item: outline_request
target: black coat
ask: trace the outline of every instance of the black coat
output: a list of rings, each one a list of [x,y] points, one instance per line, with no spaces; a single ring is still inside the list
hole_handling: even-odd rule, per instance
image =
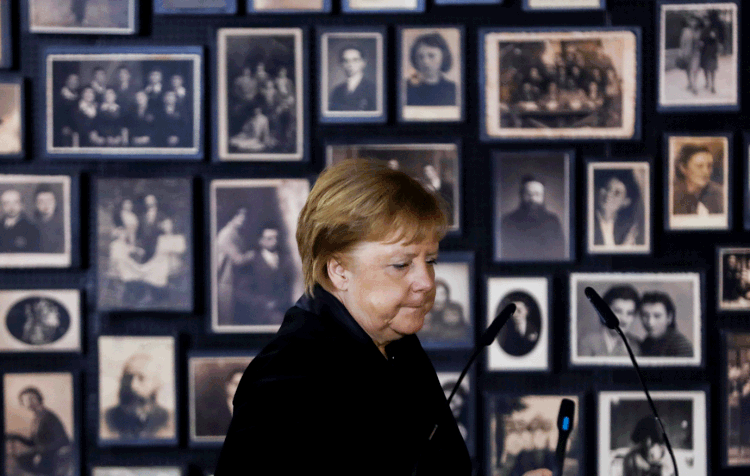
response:
[[[470,474],[471,464],[467,449],[448,406],[433,367],[415,336],[407,336],[387,346],[387,361],[372,341],[335,297],[318,287],[315,292],[316,298],[303,297],[287,313],[277,336],[251,363],[244,374],[234,399],[234,415],[215,472],[216,476],[245,475],[299,475],[304,474],[347,475],[407,475],[437,421],[439,426],[421,460],[420,475],[443,475],[462,476]]]

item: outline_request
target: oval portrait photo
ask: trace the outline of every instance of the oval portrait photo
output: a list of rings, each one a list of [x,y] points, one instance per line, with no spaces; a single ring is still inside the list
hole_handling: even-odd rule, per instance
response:
[[[22,300],[12,306],[9,310],[5,318],[7,329],[11,335],[22,342],[31,345],[45,345],[53,343],[61,339],[68,332],[71,322],[70,315],[63,305],[53,299],[41,297],[31,297]]]
[[[516,304],[516,309],[512,317],[505,325],[501,331],[497,341],[502,349],[508,354],[514,356],[525,356],[535,348],[540,339],[541,331],[541,313],[539,305],[531,295],[523,291],[512,291],[503,298],[497,308],[494,315],[498,314],[504,307],[511,303]]]

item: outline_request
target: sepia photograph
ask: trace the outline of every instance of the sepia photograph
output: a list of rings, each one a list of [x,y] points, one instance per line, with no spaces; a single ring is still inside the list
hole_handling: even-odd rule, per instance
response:
[[[719,310],[740,311],[750,310],[750,248],[744,247],[717,247],[717,301]]]
[[[224,352],[205,354],[193,354],[188,357],[188,373],[190,425],[189,440],[191,444],[212,444],[218,446],[222,444],[227,433],[233,412],[233,399],[245,370],[254,356],[250,355],[236,356],[229,356]]]
[[[632,366],[625,344],[617,333],[603,325],[595,309],[586,297],[584,291],[586,287],[592,287],[602,298],[619,320],[619,325],[641,367],[664,367],[668,366],[697,367],[703,365],[703,306],[701,294],[701,275],[697,273],[651,273],[570,273],[570,366]]]
[[[625,162],[589,161],[587,171],[587,249],[589,254],[647,254],[651,252],[651,166],[649,162]]]
[[[111,47],[50,47],[45,50],[44,62],[46,70],[46,108],[45,112],[46,156],[50,158],[131,158],[156,159],[163,158],[202,159],[202,137],[203,55],[201,47],[145,47],[133,48]]]
[[[666,147],[665,155],[668,159],[666,166],[666,199],[665,228],[672,231],[687,230],[727,230],[731,228],[731,178],[730,173],[732,165],[731,148],[731,135],[688,136],[667,134],[665,138]]]
[[[399,28],[400,49],[399,88],[399,120],[406,122],[418,122],[459,121],[463,119],[464,61],[463,55],[464,29],[456,27],[433,28]]]
[[[247,0],[247,13],[299,13],[322,12],[331,12],[332,0]]]
[[[658,107],[660,111],[693,110],[699,111],[712,110],[740,110],[739,89],[739,44],[738,1],[689,1],[661,0],[658,7],[659,27],[658,73],[659,79]]]
[[[91,471],[91,476],[181,476],[185,473],[181,467],[169,466],[151,466],[147,467],[125,466],[118,466],[116,467],[93,467]]]
[[[576,395],[514,395],[499,393],[486,394],[485,399],[488,416],[488,449],[487,458],[489,465],[488,474],[492,476],[518,476],[539,468],[557,469],[555,450],[558,437],[557,420],[561,403],[564,398],[572,400],[575,406],[571,432],[567,444],[563,473],[553,473],[562,476],[584,476],[584,432],[578,424],[582,419],[581,403],[583,399]]]
[[[473,281],[474,259],[472,252],[440,252],[438,263],[435,266],[435,297],[433,307],[425,316],[423,326],[417,334],[422,345],[426,349],[435,349],[472,348],[474,341],[474,326],[475,318],[473,301],[474,291]]]
[[[681,475],[708,476],[706,391],[651,391],[651,396],[662,423],[656,421],[643,391],[633,391],[601,391],[598,395],[598,476],[662,475],[675,475],[677,469]],[[676,470],[668,452],[661,425],[669,438],[677,464]]]
[[[523,9],[530,11],[569,11],[592,10],[604,10],[606,7],[606,0],[523,0]]]
[[[494,152],[491,158],[493,170],[492,176],[494,207],[494,261],[536,262],[541,261],[568,261],[574,259],[574,219],[572,206],[573,200],[571,185],[573,175],[574,151],[541,151],[537,152]]]
[[[32,33],[78,34],[115,35],[132,35],[136,33],[138,18],[138,2],[134,0],[28,0],[23,3],[24,13],[28,19],[28,29]]]
[[[726,373],[722,377],[722,407],[723,411],[722,422],[722,462],[724,467],[735,467],[750,466],[750,334],[746,333],[723,332],[726,366]]]
[[[0,290],[0,314],[4,325],[0,325],[0,352],[81,352],[81,335],[82,329],[81,306],[81,291],[72,289],[38,289],[33,290]]]
[[[285,313],[303,293],[302,265],[295,239],[297,220],[311,187],[307,179],[227,179],[211,181],[209,218],[211,229],[211,331],[217,333],[275,333],[279,328]]]
[[[306,134],[304,69],[303,32],[302,28],[222,28],[217,31],[217,59],[218,127],[216,131],[216,141],[218,145],[218,161],[301,161],[305,158],[304,139]]]
[[[425,12],[425,0],[341,0],[341,6],[342,12],[349,13],[374,13],[397,12],[403,13],[408,12]]]
[[[474,427],[475,417],[475,403],[474,393],[471,388],[471,383],[473,380],[469,374],[462,381],[449,405],[454,418],[458,426],[459,431],[463,437],[471,457],[474,458],[476,454],[476,446],[475,439],[476,431]],[[446,399],[449,397],[459,379],[460,373],[438,368],[437,373],[438,378]]]
[[[73,374],[67,373],[6,373],[3,378],[4,424],[4,475],[9,476],[48,475],[71,476],[80,473],[79,461],[80,449],[78,438],[80,431],[76,423],[76,386]]]
[[[550,371],[550,350],[549,333],[550,313],[549,278],[545,277],[488,277],[486,282],[487,302],[487,316],[485,320],[485,328],[489,326],[508,304],[513,304],[517,307],[510,320],[504,325],[496,339],[487,349],[487,371]]]
[[[71,177],[63,175],[0,175],[0,206],[2,225],[0,229],[0,268],[64,268],[72,265],[71,227]]]
[[[318,37],[320,60],[320,120],[327,123],[340,122],[386,122],[386,81],[385,76],[386,64],[384,59],[386,32],[384,28],[338,28],[318,30]]]
[[[23,156],[24,130],[24,95],[23,78],[18,78],[0,77],[0,159],[5,158],[19,158]]]
[[[190,179],[177,178],[141,179],[113,178],[95,179],[97,232],[96,258],[98,274],[97,283],[97,306],[99,310],[127,310],[191,311],[193,307],[192,183]]]
[[[136,446],[177,445],[176,400],[176,361],[175,336],[98,336],[99,370],[99,422],[98,441],[100,446]]]
[[[153,10],[157,14],[177,14],[181,15],[190,14],[237,14],[237,0],[154,0]]]
[[[636,139],[639,134],[638,104],[639,100],[639,29],[593,28],[575,30],[566,28],[548,30],[531,28],[526,31],[480,29],[480,77],[483,108],[481,134],[482,140],[535,139],[567,140],[574,139]]]
[[[386,161],[388,166],[395,170],[401,170],[420,182],[428,189],[440,197],[448,210],[450,231],[457,232],[461,229],[461,208],[459,143],[411,143],[327,145],[326,150],[326,163],[330,165],[346,159],[358,159],[362,158],[374,160]]]

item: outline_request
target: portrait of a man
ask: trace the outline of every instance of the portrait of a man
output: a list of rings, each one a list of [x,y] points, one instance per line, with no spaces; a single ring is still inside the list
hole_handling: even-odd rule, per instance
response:
[[[340,47],[338,58],[341,68],[345,75],[345,80],[334,87],[330,92],[328,109],[332,111],[371,111],[376,109],[376,86],[374,82],[363,76],[368,65],[368,61],[364,48],[354,43]]]
[[[620,329],[625,335],[635,355],[641,355],[640,347],[641,339],[629,332],[639,314],[641,299],[638,293],[631,285],[618,285],[612,287],[605,292],[602,298],[619,320]],[[610,329],[602,324],[599,331],[588,334],[579,341],[579,355],[590,356],[628,356],[627,350],[616,330]]]
[[[38,226],[32,222],[28,212],[25,209],[20,192],[16,189],[11,188],[6,190],[0,194],[0,204],[2,211],[2,225],[0,228],[0,252],[23,253],[35,253],[40,251],[40,234]]]
[[[521,356],[528,354],[537,344],[541,335],[541,318],[539,306],[529,294],[521,291],[517,291],[509,294],[501,301],[495,313],[496,316],[508,304],[512,303],[517,307],[510,320],[503,328],[498,337],[498,343],[503,350],[510,355]]]

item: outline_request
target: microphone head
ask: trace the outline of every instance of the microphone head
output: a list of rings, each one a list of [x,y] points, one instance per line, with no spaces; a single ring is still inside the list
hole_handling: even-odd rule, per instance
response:
[[[516,310],[516,306],[514,303],[510,303],[502,309],[502,310],[490,325],[480,339],[481,346],[489,346],[494,340],[500,331]]]
[[[616,315],[612,312],[610,308],[592,287],[585,287],[584,293],[596,310],[602,324],[610,329],[615,329],[619,328],[619,320]]]
[[[564,398],[561,403],[557,420],[557,427],[560,434],[569,434],[572,430],[575,411],[575,404],[571,399]]]

